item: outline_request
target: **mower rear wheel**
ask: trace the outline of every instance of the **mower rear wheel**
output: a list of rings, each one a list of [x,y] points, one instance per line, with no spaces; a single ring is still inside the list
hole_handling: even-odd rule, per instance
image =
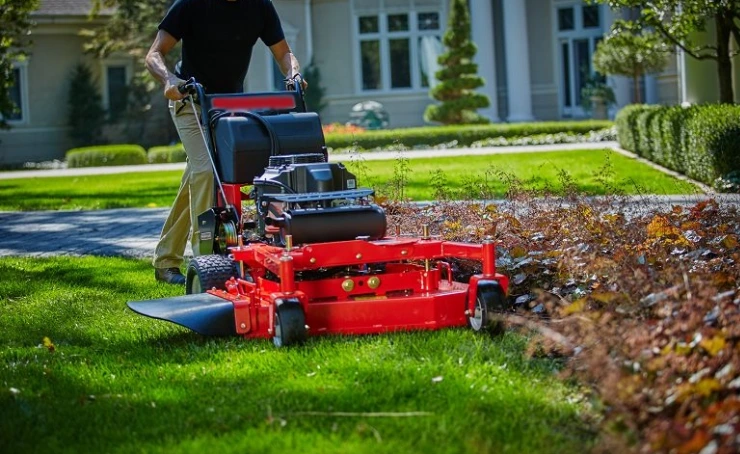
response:
[[[503,315],[506,304],[504,295],[500,288],[491,286],[478,287],[474,312],[469,319],[469,324],[472,329],[477,332],[490,332],[497,333],[503,330]]]
[[[276,347],[282,347],[300,344],[304,342],[307,336],[307,331],[304,311],[300,303],[296,301],[284,301],[276,306],[274,318],[274,329],[273,342]]]
[[[225,284],[230,278],[235,276],[235,269],[233,261],[223,255],[208,255],[196,256],[190,262],[187,268],[186,279],[186,294],[202,293],[215,287],[217,289],[225,289]]]

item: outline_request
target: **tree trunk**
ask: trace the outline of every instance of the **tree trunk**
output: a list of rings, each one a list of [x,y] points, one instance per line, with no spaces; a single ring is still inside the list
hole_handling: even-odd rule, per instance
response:
[[[715,15],[717,46],[717,58],[719,86],[719,99],[720,103],[734,103],[734,96],[732,74],[732,61],[730,57],[730,42],[732,22],[732,16],[719,13]]]
[[[642,101],[641,97],[640,82],[640,75],[637,71],[633,75],[633,91],[634,103],[639,105]]]

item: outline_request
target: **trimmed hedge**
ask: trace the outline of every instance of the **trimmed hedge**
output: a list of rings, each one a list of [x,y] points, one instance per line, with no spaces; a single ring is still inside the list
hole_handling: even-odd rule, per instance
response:
[[[111,166],[147,164],[147,157],[145,149],[139,145],[125,144],[119,145],[108,145],[94,146],[71,149],[66,152],[66,156],[67,166],[71,168],[78,167]]]
[[[617,129],[617,139],[623,149],[636,153],[638,140],[636,136],[638,130],[637,125],[637,117],[642,111],[646,109],[647,105],[641,104],[633,104],[624,107],[619,111],[615,117],[615,122]]]
[[[149,163],[172,163],[185,162],[187,158],[184,148],[181,143],[176,145],[166,146],[158,146],[150,148],[147,153]]]
[[[717,182],[728,175],[740,172],[740,106],[720,104],[708,104],[688,107],[633,105],[624,107],[616,116],[617,136],[621,147],[666,167],[708,184],[717,186]]]
[[[342,148],[359,148],[367,150],[386,147],[399,143],[408,148],[431,147],[454,142],[456,146],[469,146],[475,142],[498,137],[515,138],[545,134],[553,134],[565,132],[576,134],[583,134],[612,127],[614,123],[606,120],[592,120],[588,121],[568,121],[478,125],[464,125],[410,128],[385,130],[374,130],[356,134],[325,134],[326,147],[337,149]]]
[[[740,106],[730,105],[710,105],[702,108],[701,113],[690,118],[685,125],[688,132],[685,151],[687,163],[686,174],[698,180],[713,184],[715,180],[740,169]]]

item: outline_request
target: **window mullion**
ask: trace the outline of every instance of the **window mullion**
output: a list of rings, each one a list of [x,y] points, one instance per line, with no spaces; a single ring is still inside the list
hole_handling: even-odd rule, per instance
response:
[[[391,63],[389,45],[389,35],[387,25],[387,12],[378,13],[380,18],[379,31],[380,51],[381,73],[381,91],[390,91],[391,87],[390,67]]]

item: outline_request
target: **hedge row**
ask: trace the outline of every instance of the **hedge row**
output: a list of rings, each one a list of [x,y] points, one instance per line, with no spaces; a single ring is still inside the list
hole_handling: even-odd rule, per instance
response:
[[[526,137],[536,135],[564,133],[583,134],[612,127],[613,122],[604,120],[591,120],[589,121],[573,121],[539,122],[504,124],[499,123],[484,125],[472,125],[424,127],[384,130],[372,130],[357,134],[326,134],[325,138],[327,147],[336,149],[345,148],[359,148],[367,150],[378,148],[384,148],[399,143],[408,148],[431,147],[444,144],[454,143],[458,146],[469,146],[475,142],[497,137],[510,138]]]
[[[406,148],[432,147],[447,144],[455,146],[469,146],[477,142],[502,138],[509,139],[561,134],[585,135],[611,127],[613,123],[609,121],[594,120],[586,121],[533,122],[529,123],[425,127],[372,131],[366,131],[357,134],[341,133],[329,133],[324,135],[327,147],[336,149],[345,148],[366,149],[387,148],[396,144],[401,144]],[[148,152],[138,145],[118,145],[96,146],[74,149],[67,152],[67,167],[76,167],[157,163],[185,162],[186,156],[181,143],[177,145],[152,147]]]
[[[622,148],[671,169],[708,184],[713,185],[721,178],[733,173],[740,172],[740,105],[708,104],[687,107],[675,106],[636,105],[625,106],[616,116],[617,138]]]
[[[181,144],[167,146],[151,147],[148,152],[141,146],[132,144],[121,144],[117,145],[105,145],[84,147],[72,149],[66,152],[66,158],[67,166],[71,168],[78,167],[110,166],[127,165],[137,165],[151,163],[162,163],[185,162],[186,156]]]
[[[150,148],[148,152],[148,159],[150,163],[164,163],[185,162],[187,157],[182,144],[175,144],[177,145],[165,146],[158,146]]]
[[[84,147],[72,149],[66,152],[67,167],[77,167],[110,166],[145,164],[148,162],[146,152],[143,147],[136,145],[103,145],[99,146]]]

